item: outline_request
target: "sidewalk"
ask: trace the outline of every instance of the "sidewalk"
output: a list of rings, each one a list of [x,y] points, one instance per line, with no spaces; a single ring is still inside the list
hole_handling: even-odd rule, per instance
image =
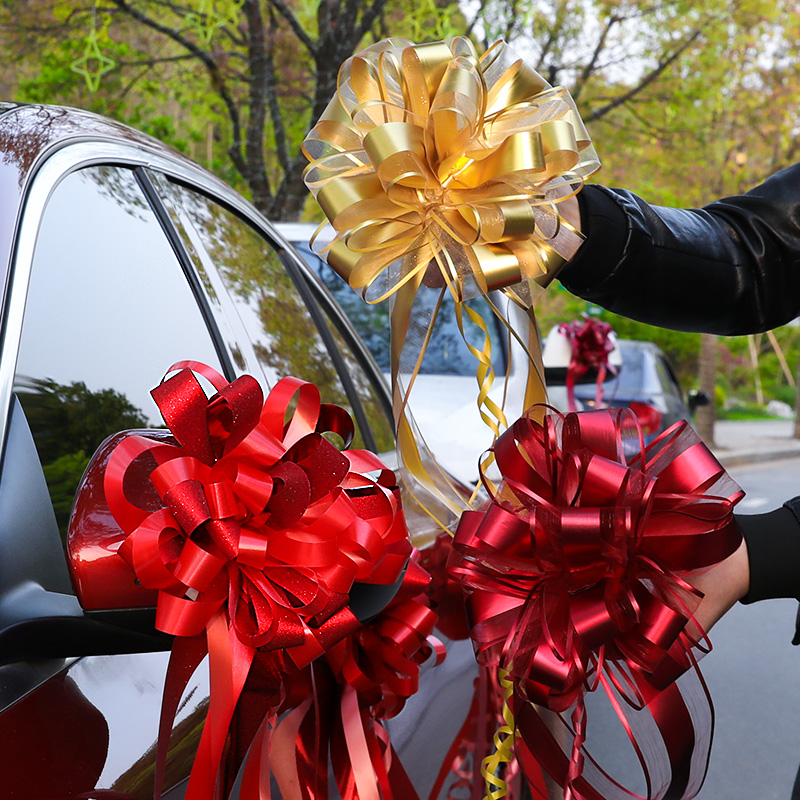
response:
[[[768,420],[740,421],[720,420],[715,423],[715,445],[712,449],[716,456],[725,467],[736,466],[793,457],[800,457],[800,439],[793,439],[794,420]]]

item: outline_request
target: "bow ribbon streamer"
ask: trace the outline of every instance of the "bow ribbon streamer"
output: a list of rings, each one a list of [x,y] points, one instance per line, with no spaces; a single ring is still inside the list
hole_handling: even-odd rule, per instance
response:
[[[490,300],[490,309],[527,353],[524,398],[516,414],[545,399],[539,342],[532,310],[532,291],[547,284],[583,239],[558,213],[558,203],[574,194],[599,164],[574,103],[564,87],[552,87],[501,40],[480,56],[466,37],[417,45],[400,37],[383,40],[348,59],[340,70],[336,94],[303,144],[309,163],[304,178],[335,232],[331,243],[322,249],[331,267],[370,303],[391,298],[391,365],[398,444],[405,488],[443,529],[469,504],[430,452],[409,411],[409,401],[441,303],[450,294],[463,340],[477,360],[478,410],[494,437],[507,425],[504,390],[500,404],[489,395],[495,378],[490,334],[481,314],[464,301],[498,290],[524,311],[527,330],[523,335],[507,320],[507,312]],[[422,312],[413,303],[422,291],[434,296]],[[463,328],[473,326],[483,345],[468,342]]]
[[[333,774],[339,794],[345,800],[415,800],[417,795],[391,742],[383,721],[399,714],[406,702],[417,691],[421,666],[437,666],[445,656],[444,647],[432,634],[436,619],[426,595],[430,575],[420,566],[415,550],[394,599],[373,619],[332,646],[324,656],[291,678],[292,690],[303,700],[282,722],[275,734],[275,743],[284,748],[282,762],[273,769],[284,800],[327,800],[329,770]]]
[[[504,480],[498,485],[483,477],[492,499],[484,510],[465,512],[455,536],[450,568],[468,589],[471,633],[479,662],[507,670],[513,682],[517,756],[527,774],[540,765],[574,800],[606,800],[639,797],[616,783],[586,752],[587,718],[584,696],[602,685],[628,734],[644,773],[648,798],[693,797],[702,783],[710,742],[712,708],[704,683],[698,697],[685,696],[674,680],[687,670],[699,677],[696,650],[706,638],[692,616],[702,596],[684,579],[688,572],[713,566],[736,550],[742,538],[731,512],[743,494],[686,422],[677,423],[645,448],[635,416],[622,409],[548,415],[541,423],[526,416],[518,420],[493,446],[495,462]],[[569,735],[553,732],[536,712],[535,704],[556,712]],[[641,446],[635,456],[626,459],[625,437],[636,436]],[[644,715],[650,715],[649,734],[637,735]]]
[[[432,262],[457,300],[518,283],[523,277],[547,284],[561,263],[572,256],[582,237],[560,220],[555,206],[599,166],[586,130],[566,89],[550,85],[501,40],[479,57],[469,39],[458,37],[419,46],[400,38],[386,39],[348,59],[340,71],[337,93],[303,145],[310,163],[304,178],[337,233],[327,259],[346,281],[375,303],[397,291],[403,284],[421,279]]]
[[[595,408],[599,408],[604,400],[603,384],[609,371],[613,375],[617,375],[617,370],[608,360],[615,346],[611,337],[613,330],[609,324],[589,316],[584,319],[563,323],[559,326],[559,330],[569,341],[572,350],[566,376],[566,385],[569,411],[576,412],[575,385],[589,370],[597,370],[595,401]]]
[[[285,656],[301,668],[361,625],[347,605],[352,583],[391,584],[398,579],[411,551],[393,474],[369,451],[338,450],[322,434],[336,434],[348,448],[353,434],[353,422],[343,408],[322,404],[316,386],[292,377],[280,380],[265,399],[255,379],[244,375],[229,384],[218,372],[198,362],[179,362],[167,372],[179,371],[152,392],[172,436],[153,438],[133,432],[122,439],[109,456],[103,486],[110,510],[126,535],[119,551],[144,587],[157,590],[156,628],[176,636],[162,715],[157,793],[168,739],[170,714],[183,689],[178,674],[188,677],[207,651],[212,684],[209,712],[186,795],[191,800],[213,799],[226,737],[233,713],[257,652],[272,653],[269,670],[281,672]],[[209,400],[196,376],[204,376],[218,392]]]

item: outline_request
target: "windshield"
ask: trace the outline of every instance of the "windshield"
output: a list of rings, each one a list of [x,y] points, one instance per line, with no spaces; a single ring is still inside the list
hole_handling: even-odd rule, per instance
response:
[[[295,241],[294,246],[306,262],[313,268],[336,299],[371,352],[381,371],[388,373],[390,369],[389,320],[388,303],[369,304],[340,278],[329,265],[313,252],[307,243]],[[420,372],[422,374],[475,376],[477,362],[463,341],[456,319],[454,304],[446,297],[440,308]],[[498,322],[484,299],[468,301],[469,306],[478,311],[486,323],[492,338],[492,359],[496,371],[505,371],[505,361]],[[409,335],[419,337],[424,336],[424,326],[435,303],[436,292],[420,292],[415,300]],[[465,318],[464,328],[471,346],[481,349],[483,344],[483,333]]]

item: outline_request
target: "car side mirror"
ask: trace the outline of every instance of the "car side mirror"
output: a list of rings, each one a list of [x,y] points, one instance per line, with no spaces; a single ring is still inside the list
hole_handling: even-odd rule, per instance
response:
[[[709,396],[704,390],[692,389],[687,392],[687,407],[692,415],[698,407],[710,405],[711,401]]]
[[[22,407],[15,396],[10,417],[0,484],[0,557],[4,566],[0,573],[0,664],[44,658],[58,658],[169,650],[172,638],[157,632],[154,627],[155,616],[152,598],[140,594],[134,603],[121,603],[94,611],[82,607],[80,597],[73,593],[70,578],[75,581],[76,574],[71,565],[65,570],[64,554],[55,517],[34,441]],[[87,534],[81,551],[83,560],[87,562],[102,554],[102,542],[106,537],[111,543],[110,530],[101,536],[98,530],[92,535]]]

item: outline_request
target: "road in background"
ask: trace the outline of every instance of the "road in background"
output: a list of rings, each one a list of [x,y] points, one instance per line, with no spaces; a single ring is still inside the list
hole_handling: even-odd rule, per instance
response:
[[[800,648],[791,645],[798,603],[793,600],[773,600],[746,606],[738,604],[714,627],[711,636],[715,649],[701,664],[713,696],[717,715],[717,727],[709,774],[698,800],[753,800],[789,800],[800,759]],[[729,471],[748,494],[739,506],[742,513],[762,513],[779,506],[783,501],[800,493],[800,459],[790,459],[749,467],[732,467]]]

